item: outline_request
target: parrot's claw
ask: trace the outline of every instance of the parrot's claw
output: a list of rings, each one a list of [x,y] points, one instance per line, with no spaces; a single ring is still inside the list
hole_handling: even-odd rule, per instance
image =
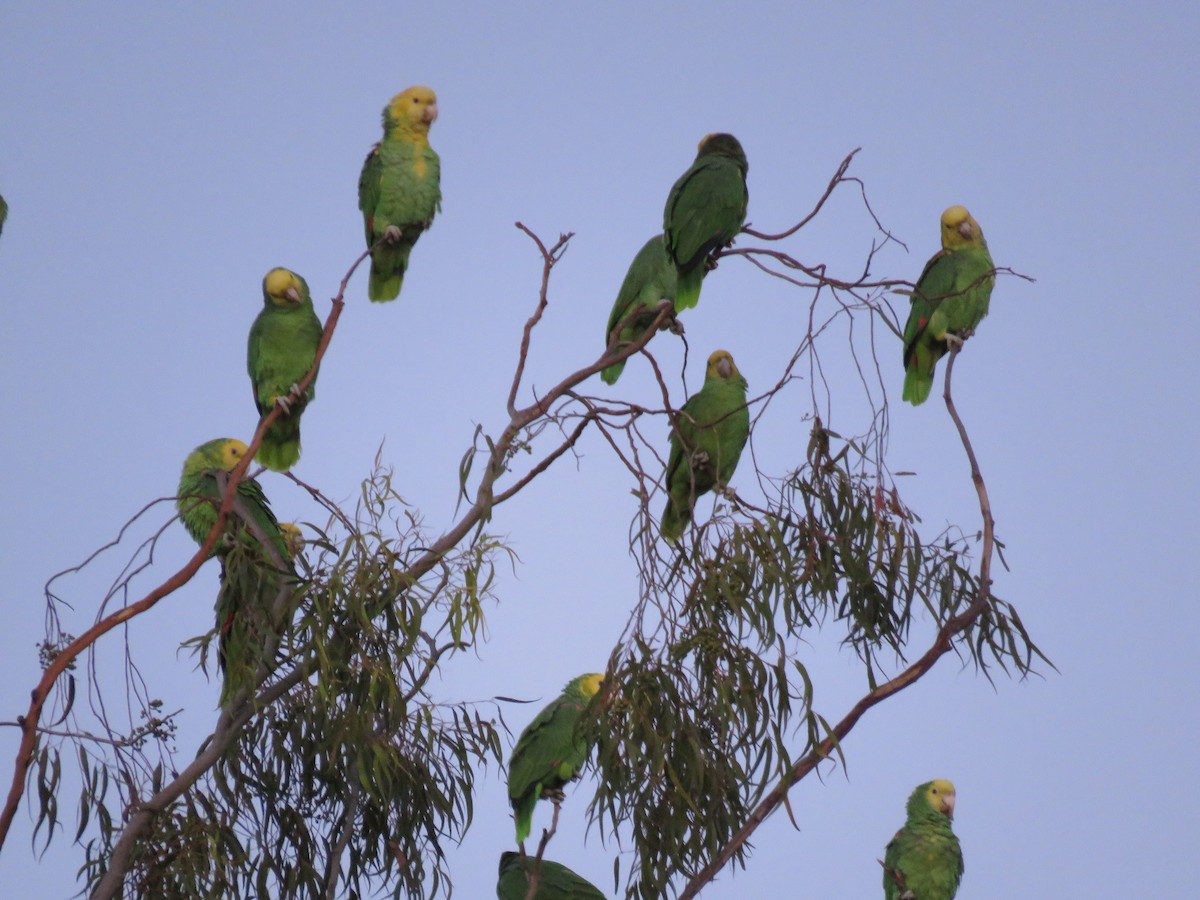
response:
[[[291,407],[293,402],[289,395],[280,395],[275,398],[275,404],[283,409],[284,415],[291,415]]]
[[[668,321],[667,327],[671,333],[681,336],[685,334],[684,326],[681,320],[673,316]]]
[[[710,458],[707,452],[703,450],[696,450],[691,457],[691,463],[693,470],[706,468],[709,464]]]
[[[732,503],[740,502],[736,491],[732,486],[726,485],[719,485],[716,489],[722,496]]]
[[[543,789],[543,798],[548,799],[555,804],[560,804],[565,801],[565,792],[561,789]]]
[[[948,346],[952,350],[961,351],[965,337],[955,334],[951,332],[947,332],[944,339]]]
[[[400,240],[403,235],[403,230],[394,224],[387,227],[383,235],[384,242],[394,243]]]

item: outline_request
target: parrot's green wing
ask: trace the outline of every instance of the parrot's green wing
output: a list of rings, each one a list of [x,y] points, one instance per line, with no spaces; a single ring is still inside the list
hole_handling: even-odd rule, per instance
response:
[[[515,744],[508,766],[508,792],[516,823],[516,838],[519,843],[530,834],[533,809],[543,793],[557,791],[577,776],[591,749],[576,733],[577,724],[590,699],[599,691],[603,676],[593,673],[581,676],[568,683],[560,696],[545,707],[523,731]]]
[[[943,249],[933,256],[926,265],[910,298],[911,307],[904,334],[904,361],[906,374],[902,398],[918,406],[926,400],[931,390],[937,361],[950,350],[946,334],[964,338],[969,336],[987,313],[994,280],[994,266],[980,227],[963,206],[953,206],[944,211],[941,222]]]
[[[313,365],[323,328],[314,310],[308,285],[302,277],[287,269],[277,267],[268,272],[263,281],[264,306],[251,327],[248,339],[247,368],[260,417],[270,412],[279,397],[286,397]],[[307,403],[315,397],[315,377],[303,396],[291,402],[288,411],[281,414],[264,434],[256,459],[271,470],[286,472],[298,461],[300,454],[300,420]]]
[[[367,245],[372,248],[368,295],[372,301],[394,300],[400,292],[411,252],[419,237],[431,224],[441,205],[440,159],[428,142],[428,132],[438,113],[436,94],[428,87],[414,86],[393,97],[383,112],[384,137],[367,156],[359,180],[359,207],[363,214]]]
[[[940,779],[918,786],[907,801],[907,821],[887,845],[884,863],[883,883],[885,900],[899,900],[906,895],[921,900],[953,900],[964,872],[964,865],[960,845],[951,827],[955,798],[954,786],[950,782]]]
[[[701,390],[686,402],[680,411],[676,428],[672,431],[670,451],[664,481],[668,496],[660,525],[660,532],[670,543],[676,543],[690,519],[696,498],[718,486],[727,485],[734,472],[749,434],[749,411],[746,405],[746,384],[728,351],[718,350],[709,356],[705,382]]]
[[[366,243],[369,247],[375,241],[374,226],[374,214],[379,202],[382,173],[382,163],[380,155],[381,142],[376,142],[366,156],[360,174],[358,186],[359,209],[363,212]]]
[[[721,133],[707,136],[702,140],[694,163],[673,185],[664,208],[664,238],[667,251],[677,268],[678,282],[675,298],[676,311],[681,311],[697,304],[709,256],[731,242],[741,228],[746,216],[748,197],[746,178],[748,164],[740,143],[731,135]]]
[[[266,635],[277,632],[292,613],[292,603],[279,601],[281,590],[294,591],[298,583],[292,562],[293,552],[288,532],[276,522],[260,491],[261,504],[243,502],[238,509],[247,513],[258,527],[240,530],[232,547],[224,556],[222,580],[216,603],[216,619],[219,636],[219,666],[224,675],[220,703],[223,707],[241,688],[250,685],[257,669],[265,660],[263,654]],[[254,529],[267,535],[275,553],[267,553],[254,535]]]
[[[609,344],[615,329],[627,318],[634,317],[620,332],[617,338],[620,343],[632,342],[640,338],[654,317],[654,310],[662,300],[674,300],[677,279],[675,266],[666,253],[663,237],[660,233],[647,241],[632,261],[619,290],[605,330],[605,345]],[[608,384],[615,384],[627,362],[623,360],[601,370],[602,381]]]
[[[539,865],[538,887],[534,900],[604,900],[604,894],[589,882],[567,867],[553,861],[542,859]],[[511,851],[506,851],[501,855],[497,893],[498,900],[525,900],[528,893],[530,874],[537,863],[533,857],[527,857]]]
[[[220,665],[227,673],[221,699],[223,705],[244,676],[246,667],[257,663],[257,655],[243,636],[260,633],[265,614],[270,610],[284,580],[294,577],[289,567],[292,554],[287,534],[280,529],[260,485],[251,479],[239,482],[233,508],[213,553],[222,559],[221,585],[216,604]],[[190,454],[184,464],[176,500],[184,526],[196,542],[202,545],[215,524],[222,496],[216,473],[232,471],[248,449],[240,439],[221,438],[204,443]],[[274,554],[264,551],[259,536],[269,541]],[[245,624],[239,623],[247,609],[252,610]],[[273,555],[285,565],[282,570]]]

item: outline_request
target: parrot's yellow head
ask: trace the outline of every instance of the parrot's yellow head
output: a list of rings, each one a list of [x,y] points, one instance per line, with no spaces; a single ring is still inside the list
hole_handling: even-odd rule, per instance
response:
[[[716,350],[708,357],[706,372],[706,378],[710,379],[717,378],[725,381],[741,375],[731,354],[724,350]]]
[[[584,696],[590,699],[600,692],[605,676],[601,673],[591,673],[581,677],[580,682],[580,689]]]
[[[227,438],[222,439],[217,449],[219,456],[219,467],[226,472],[232,471],[246,454],[248,447],[244,442],[238,439]]]
[[[748,170],[748,166],[743,148],[737,138],[728,133],[718,132],[705,135],[700,141],[697,148],[697,156],[708,154],[719,155],[733,160],[742,169],[743,178]]]
[[[385,130],[390,126],[422,133],[426,133],[438,116],[437,98],[435,92],[427,86],[419,85],[410,87],[393,97],[384,111],[384,120]]]
[[[965,207],[958,205],[946,208],[941,217],[941,237],[942,245],[945,250],[954,250],[969,246],[986,246],[980,226]]]
[[[303,300],[303,280],[295,273],[285,268],[278,267],[269,271],[263,281],[264,296],[267,302],[279,307],[297,307]]]
[[[930,807],[952,819],[953,817],[956,798],[956,791],[953,783],[944,779],[935,779],[925,786],[924,796]]]
[[[304,538],[301,529],[296,524],[288,522],[282,522],[278,524],[279,531],[283,539],[289,555],[293,558],[303,550],[304,544]]]

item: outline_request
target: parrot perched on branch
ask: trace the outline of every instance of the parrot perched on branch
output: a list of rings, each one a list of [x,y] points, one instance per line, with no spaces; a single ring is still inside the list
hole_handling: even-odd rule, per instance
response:
[[[964,864],[959,842],[951,828],[956,796],[954,785],[949,781],[939,779],[917,786],[907,801],[907,821],[887,845],[884,863],[883,883],[885,900],[953,900],[964,872]]]
[[[956,205],[945,210],[941,217],[942,249],[927,262],[910,297],[911,311],[905,327],[903,360],[906,370],[902,399],[919,406],[930,394],[937,361],[949,351],[952,342],[959,343],[972,335],[977,325],[987,314],[994,281],[994,266],[981,228],[965,207]]]
[[[668,495],[659,531],[671,544],[677,542],[692,515],[696,498],[716,487],[724,487],[732,476],[749,435],[749,412],[746,402],[747,383],[728,351],[716,350],[708,359],[705,382],[701,390],[687,401],[679,412],[676,426],[671,435],[669,456],[664,478],[664,485]]]
[[[614,329],[630,316],[635,316],[619,333],[618,339],[622,344],[634,341],[641,337],[654,317],[656,307],[664,300],[674,300],[677,277],[674,263],[666,254],[663,236],[659,234],[647,241],[632,261],[621,285],[607,324],[605,334],[606,348],[612,339]],[[625,366],[625,359],[602,370],[601,377],[606,384],[615,384]]]
[[[539,878],[534,900],[605,900],[604,894],[589,882],[564,865],[543,858],[540,862]],[[501,854],[497,892],[498,900],[525,900],[528,893],[529,879],[535,864],[535,859],[510,851]]]
[[[367,247],[383,239],[372,251],[368,295],[372,301],[391,301],[399,295],[411,251],[423,231],[429,228],[441,204],[439,155],[429,146],[428,133],[438,114],[437,98],[433,90],[424,86],[413,86],[396,95],[383,110],[383,139],[372,147],[363,164],[358,186],[359,207],[363,213]]]
[[[516,824],[516,838],[519,844],[529,836],[534,806],[545,795],[561,795],[562,787],[578,776],[591,748],[575,731],[587,704],[601,690],[603,674],[592,673],[579,676],[567,684],[559,697],[542,709],[520,735],[511,754],[508,769],[508,792]]]
[[[710,264],[710,256],[732,242],[744,223],[748,201],[746,179],[748,164],[741,145],[734,136],[723,133],[708,134],[700,141],[696,158],[692,165],[673,185],[664,208],[664,239],[667,252],[677,269],[678,283],[675,295],[675,307],[678,312],[697,305],[702,281]]]
[[[260,622],[266,622],[279,590],[295,577],[291,565],[299,529],[292,525],[279,526],[258,482],[246,478],[237,485],[234,505],[227,518],[223,534],[212,551],[222,559],[221,585],[216,602],[216,624],[219,635],[219,661],[225,680],[221,696],[222,706],[247,677],[246,669],[259,661],[253,645],[261,642]],[[247,446],[236,438],[217,438],[196,448],[185,461],[175,501],[185,528],[197,543],[202,545],[215,524],[223,493],[216,476],[218,472],[230,473],[247,452]],[[263,549],[262,539],[269,543],[274,554]]]
[[[275,471],[286,472],[298,461],[300,454],[300,418],[306,406],[315,396],[315,377],[302,397],[291,396],[292,390],[313,365],[323,329],[313,307],[308,285],[302,277],[285,268],[273,268],[263,279],[264,306],[253,323],[248,338],[247,364],[256,406],[261,417],[269,413],[281,397],[286,408],[265,433],[256,457],[259,463]]]

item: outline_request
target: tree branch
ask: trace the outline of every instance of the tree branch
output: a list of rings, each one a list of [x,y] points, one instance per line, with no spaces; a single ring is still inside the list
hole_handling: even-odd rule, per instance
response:
[[[971,626],[986,609],[991,595],[991,564],[994,548],[994,526],[988,494],[969,436],[953,402],[951,391],[952,369],[960,348],[954,347],[949,355],[945,376],[944,398],[948,411],[956,426],[970,465],[971,478],[977,492],[983,528],[983,539],[978,590],[972,603],[961,613],[948,619],[939,630],[931,646],[919,659],[898,675],[864,695],[834,727],[831,732],[789,770],[753,810],[745,823],[709,863],[692,877],[679,895],[679,900],[690,900],[713,879],[745,844],[757,828],[784,803],[790,789],[838,750],[840,744],[869,709],[913,684],[931,670],[941,657],[952,649],[954,639]]]
[[[22,737],[17,751],[12,780],[4,808],[0,814],[0,851],[2,851],[23,793],[27,773],[35,752],[38,722],[44,706],[57,679],[79,655],[103,635],[148,610],[190,580],[208,558],[223,531],[234,502],[237,486],[243,479],[267,429],[282,413],[282,407],[277,404],[261,420],[244,457],[230,474],[214,526],[197,552],[173,575],[138,601],[102,619],[61,650],[44,672],[38,684],[31,693],[31,702],[25,715],[20,718]],[[324,327],[312,366],[298,384],[302,394],[312,382],[331,339],[344,303],[344,293],[351,276],[368,254],[369,250],[358,257],[343,278]]]

